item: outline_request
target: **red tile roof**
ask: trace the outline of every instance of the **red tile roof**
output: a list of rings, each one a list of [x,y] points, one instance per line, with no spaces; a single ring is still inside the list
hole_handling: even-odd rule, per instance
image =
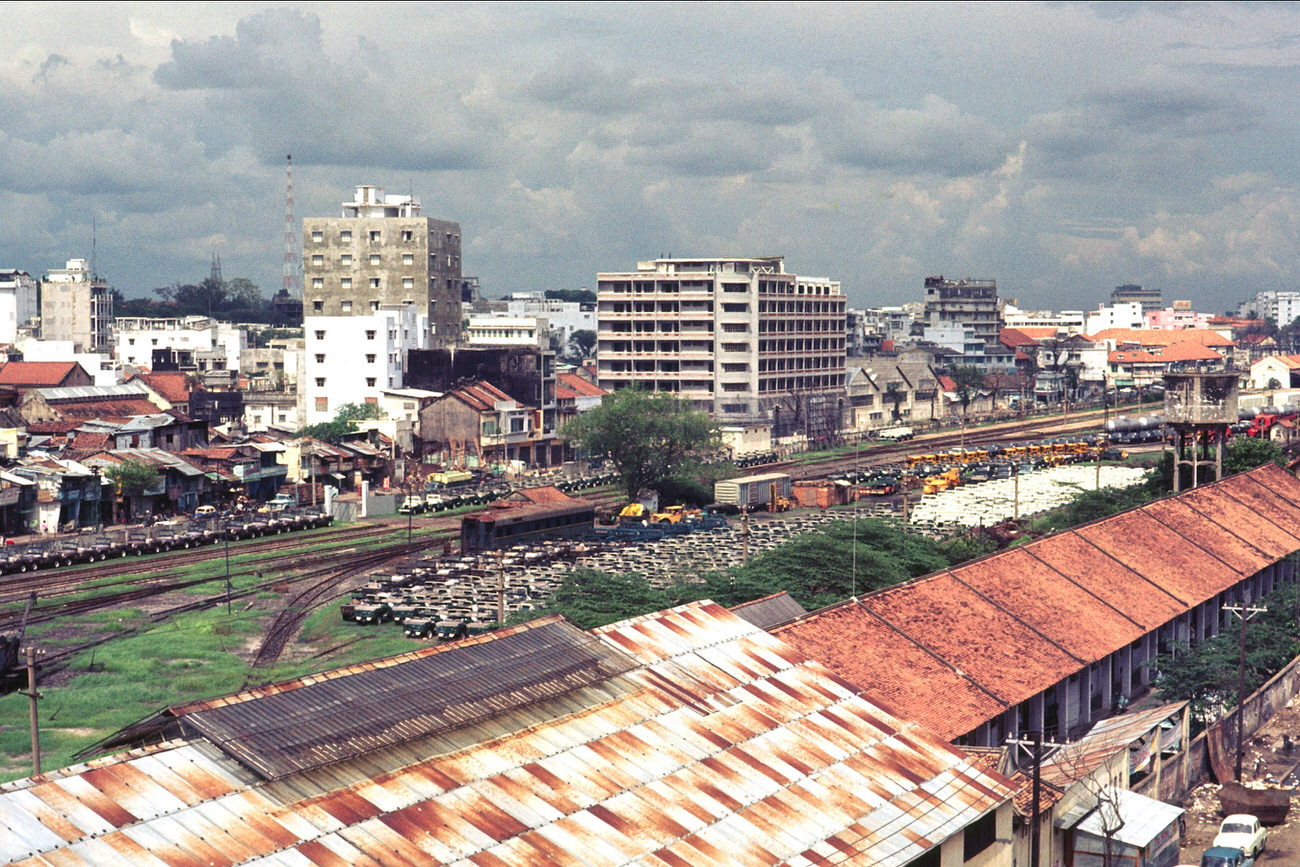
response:
[[[1117,346],[1129,344],[1146,347],[1157,346],[1167,346],[1177,343],[1189,342],[1211,347],[1229,347],[1233,345],[1233,341],[1212,330],[1206,329],[1192,329],[1170,330],[1113,328],[1104,330],[1092,335],[1088,335],[1088,339],[1095,342],[1109,340],[1114,340]]]
[[[0,385],[22,386],[34,388],[57,387],[62,386],[75,371],[81,370],[88,383],[89,378],[78,362],[34,361],[11,361],[0,366]]]
[[[511,397],[499,388],[484,380],[481,380],[452,390],[446,396],[455,398],[480,412],[493,410],[497,401],[514,401]]]
[[[129,377],[127,381],[138,379],[150,387],[168,402],[173,403],[187,403],[190,399],[191,390],[187,374],[175,372],[161,372],[159,373],[144,373]]]
[[[1209,485],[818,612],[774,630],[784,641],[820,660],[867,694],[889,704],[895,714],[930,727],[950,738],[967,732],[1235,585],[1300,548],[1300,480],[1272,464]]]
[[[572,373],[566,373],[557,375],[557,387],[563,387],[575,393],[576,396],[593,397],[603,397],[607,392],[592,383]]]

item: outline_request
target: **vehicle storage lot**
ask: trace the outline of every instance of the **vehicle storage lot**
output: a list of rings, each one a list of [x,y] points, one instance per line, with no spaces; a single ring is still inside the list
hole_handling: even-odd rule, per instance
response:
[[[1279,712],[1250,742],[1242,764],[1246,783],[1269,775],[1280,780],[1291,776],[1291,783],[1295,785],[1295,770],[1300,761],[1300,700],[1294,698],[1290,705]],[[1195,789],[1183,804],[1186,809],[1186,833],[1180,852],[1180,863],[1198,865],[1202,852],[1210,845],[1222,819],[1216,795],[1218,785],[1206,784]],[[1273,867],[1289,867],[1300,864],[1300,794],[1293,793],[1286,824],[1270,827],[1266,851],[1256,863]],[[1298,745],[1288,753],[1283,748],[1283,733],[1290,735]],[[1258,777],[1253,771],[1260,759]]]

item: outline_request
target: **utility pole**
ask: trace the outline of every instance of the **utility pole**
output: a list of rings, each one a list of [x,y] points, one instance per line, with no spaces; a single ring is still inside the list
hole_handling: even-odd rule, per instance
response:
[[[1246,606],[1243,602],[1233,605],[1224,605],[1222,609],[1235,615],[1240,620],[1239,641],[1239,672],[1237,722],[1237,741],[1235,771],[1237,781],[1242,782],[1242,768],[1244,749],[1243,727],[1244,723],[1245,682],[1244,672],[1245,662],[1245,640],[1246,622],[1258,614],[1267,613],[1267,608],[1262,606]]]
[[[1030,856],[1029,867],[1040,867],[1041,824],[1041,769],[1044,747],[1061,748],[1063,744],[1052,742],[1044,743],[1042,729],[1031,732],[1029,738],[1013,737],[1006,740],[1006,744],[1022,749],[1028,749],[1032,767],[1031,823]]]
[[[1018,521],[1019,515],[1019,463],[1012,463],[1011,468],[1013,479],[1014,498],[1013,503],[1013,520]]]
[[[749,555],[749,511],[748,506],[742,506],[742,564],[747,564]]]
[[[504,550],[498,551],[497,590],[497,620],[499,625],[504,625],[505,621],[505,595],[504,572]]]
[[[33,776],[41,774],[41,754],[39,737],[38,700],[42,697],[36,688],[36,649],[29,645],[25,647],[25,657],[28,676],[28,689],[24,694],[28,696],[30,709],[30,724]]]

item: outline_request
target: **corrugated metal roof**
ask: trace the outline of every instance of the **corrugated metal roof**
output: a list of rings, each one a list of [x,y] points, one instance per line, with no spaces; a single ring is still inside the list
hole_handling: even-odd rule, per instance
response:
[[[1083,738],[1043,760],[1041,774],[1042,780],[1057,786],[1066,787],[1091,773],[1119,751],[1127,749],[1136,742],[1148,736],[1154,730],[1172,717],[1180,717],[1187,702],[1176,702],[1141,711],[1132,712],[1109,718],[1094,725]]]
[[[807,614],[807,610],[785,591],[731,607],[731,611],[743,619],[761,629],[769,629],[783,623],[789,622]]]
[[[380,663],[357,666],[334,673],[266,686],[219,699],[173,708],[155,718],[157,732],[173,730],[172,718],[178,720],[182,734],[203,736],[267,780],[331,764],[419,737],[464,726],[619,674],[634,666],[631,660],[561,619],[551,618],[500,632],[491,639],[439,646]],[[126,742],[141,738],[146,730],[133,726]]]
[[[900,867],[1010,798],[1009,780],[978,767],[940,738],[883,712],[821,666],[713,603],[698,603],[599,630],[593,640],[628,654],[638,666],[620,675],[460,729],[396,743],[367,755],[260,784],[203,741],[146,750],[0,788],[0,856],[36,864],[448,864],[463,867],[596,864],[753,865],[837,863]],[[466,646],[470,654],[485,653],[504,638],[493,636]],[[417,654],[383,665],[408,666],[423,658]]]
[[[1171,826],[1185,812],[1183,808],[1149,798],[1136,792],[1123,789],[1110,789],[1107,796],[1113,798],[1123,823],[1113,834],[1113,838],[1120,843],[1137,848],[1143,848],[1153,841],[1159,834]],[[1095,837],[1104,837],[1106,833],[1104,829],[1103,808],[1099,807],[1082,820],[1075,829],[1077,833],[1086,833]]]
[[[948,737],[962,735],[1034,695],[1233,586],[1300,548],[1300,480],[1272,464],[1136,509],[827,609],[774,630],[780,638],[827,662],[837,673],[887,702],[904,718],[915,720]],[[1089,630],[1072,629],[1076,623],[1089,623]]]

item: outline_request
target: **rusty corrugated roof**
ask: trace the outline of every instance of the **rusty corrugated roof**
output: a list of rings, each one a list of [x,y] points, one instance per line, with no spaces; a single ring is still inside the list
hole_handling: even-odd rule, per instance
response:
[[[902,722],[860,696],[826,668],[713,603],[705,601],[598,630],[593,640],[631,656],[637,666],[620,675],[454,731],[436,733],[270,782],[260,782],[207,741],[175,742],[0,787],[0,859],[30,864],[447,864],[459,867],[616,864],[701,865],[855,864],[900,867],[1010,798],[1010,782],[922,728]],[[500,638],[492,636],[468,646],[472,654],[489,653]]]
[[[915,720],[948,737],[960,736],[1185,612],[1231,588],[1268,565],[1300,549],[1300,481],[1272,464],[1135,509],[813,614],[775,630],[780,638],[823,660],[845,678],[889,704],[903,718]],[[852,610],[866,608],[870,618]]]
[[[785,591],[730,607],[731,611],[743,619],[762,629],[769,629],[780,624],[792,621],[807,614],[807,610]]]

